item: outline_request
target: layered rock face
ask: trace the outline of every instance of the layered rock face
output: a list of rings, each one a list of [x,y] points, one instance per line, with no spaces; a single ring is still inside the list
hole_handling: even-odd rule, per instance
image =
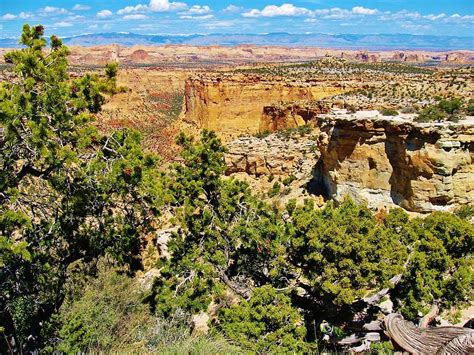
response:
[[[321,156],[316,164],[314,172],[313,187],[329,198],[340,200],[347,195],[359,201],[365,201],[372,207],[398,205],[409,211],[424,213],[439,210],[445,210],[474,202],[474,125],[450,124],[427,125],[383,118],[354,119],[326,117],[319,119],[318,124],[321,130],[320,141]]]
[[[303,165],[309,164],[313,167],[307,188],[311,193],[339,201],[348,196],[359,202],[366,203],[372,208],[400,206],[408,211],[424,213],[440,210],[450,210],[457,207],[474,203],[474,121],[462,121],[458,123],[420,124],[414,123],[404,117],[388,118],[372,113],[372,115],[321,115],[317,109],[312,117],[309,109],[306,117],[315,128],[311,136],[316,146],[310,148],[311,154],[299,155],[302,160],[313,159]],[[284,170],[277,167],[276,172],[297,171],[293,159],[286,159],[287,154],[293,156],[302,150],[300,143],[294,143],[291,139],[286,141],[286,145],[280,142],[272,147],[268,142],[274,142],[266,137],[266,143],[246,142],[253,148],[248,148],[245,155],[242,143],[230,145],[230,150],[228,162],[229,172],[242,171],[256,175],[267,173],[274,173],[274,166],[285,166]],[[304,169],[298,178],[305,179],[304,174],[308,174],[309,169]],[[286,161],[286,165],[277,162]]]
[[[285,137],[274,134],[264,138],[250,137],[243,137],[229,143],[227,146],[229,152],[226,156],[226,163],[228,168],[226,172],[227,175],[238,173],[246,173],[257,177],[274,175],[277,176],[288,176],[293,175],[300,181],[311,177],[315,161],[320,157],[317,145],[317,141],[308,136],[303,136]]]
[[[261,131],[262,111],[264,107],[278,102],[304,100],[317,100],[343,92],[342,88],[334,84],[298,82],[282,80],[266,81],[259,78],[235,75],[231,77],[222,76],[210,77],[192,77],[186,81],[185,94],[185,120],[200,128],[206,128],[216,131],[224,139],[237,137],[246,134],[254,134]]]

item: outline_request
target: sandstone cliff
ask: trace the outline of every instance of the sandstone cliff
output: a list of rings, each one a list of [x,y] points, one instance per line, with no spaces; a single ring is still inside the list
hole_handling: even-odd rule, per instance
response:
[[[187,79],[185,87],[185,120],[199,128],[206,128],[216,131],[224,138],[237,137],[244,134],[254,134],[261,131],[261,119],[264,106],[283,101],[308,100],[316,100],[335,95],[344,91],[336,84],[313,83],[284,80],[277,80],[267,81],[255,76],[251,77],[240,75],[229,77],[224,76],[206,77],[194,77]]]
[[[229,145],[230,151],[227,157],[229,173],[236,171],[245,171],[249,174],[295,174],[298,165],[291,157],[297,153],[300,160],[310,159],[311,171],[304,169],[298,178],[308,182],[306,191],[340,202],[345,196],[349,196],[359,202],[365,202],[372,208],[399,206],[409,211],[423,213],[440,210],[449,210],[464,205],[472,205],[474,201],[474,121],[463,121],[459,123],[418,124],[403,118],[387,118],[375,115],[371,117],[360,115],[321,115],[317,109],[311,118],[311,111],[306,112],[307,118],[315,128],[311,136],[316,142],[316,147],[311,148],[312,154],[301,154],[301,143],[295,143],[290,138],[286,145],[273,139],[266,138],[265,143],[248,142],[250,147],[245,153],[243,146],[235,142]]]

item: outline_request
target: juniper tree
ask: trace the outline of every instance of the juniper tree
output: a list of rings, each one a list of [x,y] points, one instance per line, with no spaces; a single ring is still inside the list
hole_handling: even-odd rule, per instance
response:
[[[151,219],[155,211],[150,204],[156,205],[160,189],[148,187],[156,180],[156,158],[144,153],[140,147],[140,135],[129,131],[119,131],[109,136],[103,136],[94,128],[91,114],[98,112],[105,100],[102,90],[108,91],[115,82],[116,68],[108,69],[108,77],[105,82],[96,74],[89,74],[73,79],[69,77],[67,60],[68,50],[57,36],[50,37],[48,50],[43,27],[24,25],[20,42],[24,46],[5,55],[6,62],[11,64],[15,79],[0,84],[0,125],[3,129],[0,158],[0,323],[8,343],[2,342],[2,351],[8,348],[30,351],[38,349],[45,339],[44,326],[61,305],[65,296],[65,286],[70,275],[81,265],[92,265],[100,256],[109,255],[120,263],[130,265],[134,268],[139,267],[140,236],[147,231]]]

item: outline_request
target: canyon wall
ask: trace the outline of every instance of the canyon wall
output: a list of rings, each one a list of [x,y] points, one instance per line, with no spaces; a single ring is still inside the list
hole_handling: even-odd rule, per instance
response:
[[[236,76],[230,77],[197,77],[188,78],[185,87],[185,120],[199,128],[207,128],[215,131],[224,139],[234,138],[243,135],[250,135],[266,130],[267,126],[262,121],[262,112],[264,107],[278,102],[302,100],[318,100],[341,93],[343,89],[336,84],[298,82],[285,80],[268,82],[255,77]]]
[[[284,146],[280,141],[277,147],[272,147],[273,139],[265,138],[265,144],[252,144],[245,153],[242,146],[235,142],[229,145],[230,149],[227,160],[230,173],[240,171],[256,175],[266,173],[274,174],[293,175],[302,162],[287,158],[295,155],[304,160],[309,158],[312,165],[311,176],[297,177],[307,182],[306,187],[307,191],[314,195],[339,201],[348,196],[359,202],[366,203],[372,208],[400,206],[408,211],[424,213],[440,210],[450,210],[463,205],[472,205],[474,201],[474,124],[472,120],[458,123],[418,124],[399,118],[386,118],[382,116],[369,118],[346,115],[321,115],[318,110],[307,110],[306,117],[315,128],[308,136],[316,143],[311,149],[312,153],[300,154],[302,147],[309,148],[307,144],[295,143],[289,138]],[[284,169],[279,168],[281,161],[286,162]],[[276,120],[284,119],[280,115]]]

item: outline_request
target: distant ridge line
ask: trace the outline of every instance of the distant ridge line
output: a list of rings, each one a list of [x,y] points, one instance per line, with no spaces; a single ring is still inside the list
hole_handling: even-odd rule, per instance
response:
[[[433,51],[474,50],[474,37],[420,35],[402,34],[333,34],[311,33],[300,34],[284,33],[252,34],[194,34],[188,35],[156,34],[139,34],[120,32],[84,34],[62,38],[67,45],[94,46],[115,44],[124,46],[143,45],[157,46],[162,45],[193,45],[200,46],[219,45],[228,46],[247,45],[293,47],[310,47],[361,50],[429,50]],[[0,38],[0,47],[18,47],[18,40],[13,38]]]

